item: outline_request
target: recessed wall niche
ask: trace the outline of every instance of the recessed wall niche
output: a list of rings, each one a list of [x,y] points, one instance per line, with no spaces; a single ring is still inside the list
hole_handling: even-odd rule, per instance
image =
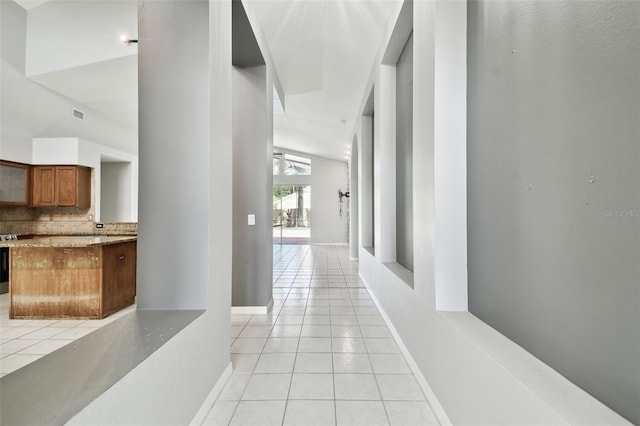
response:
[[[413,241],[413,94],[413,1],[405,1],[395,26],[383,59],[383,65],[395,67],[395,134],[396,222],[395,243],[396,263],[407,271],[412,274],[414,266]],[[412,280],[405,280],[411,286]]]
[[[375,125],[375,113],[374,108],[375,88],[372,88],[362,114],[362,139],[361,143],[362,167],[362,180],[361,184],[363,189],[362,200],[362,247],[373,255],[375,255],[375,172],[374,163],[375,165],[375,135],[374,131]]]

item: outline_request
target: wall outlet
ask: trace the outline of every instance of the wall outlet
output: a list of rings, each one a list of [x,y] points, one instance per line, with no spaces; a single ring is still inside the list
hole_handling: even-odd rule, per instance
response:
[[[253,226],[255,225],[255,214],[249,214],[248,217],[248,225]]]
[[[105,226],[104,225],[103,223],[97,223],[95,224],[96,228],[101,229]]]

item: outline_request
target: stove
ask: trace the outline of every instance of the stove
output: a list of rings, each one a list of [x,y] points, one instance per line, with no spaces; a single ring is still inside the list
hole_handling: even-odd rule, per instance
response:
[[[9,248],[0,248],[0,294],[8,293],[9,269]],[[6,234],[4,235],[0,235],[0,242],[18,240],[17,234]]]

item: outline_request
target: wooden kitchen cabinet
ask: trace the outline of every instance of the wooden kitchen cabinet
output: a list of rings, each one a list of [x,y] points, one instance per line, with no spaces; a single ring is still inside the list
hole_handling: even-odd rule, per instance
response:
[[[53,238],[44,238],[42,242],[17,242],[10,249],[11,268],[9,285],[10,289],[9,317],[15,319],[39,319],[56,318],[101,319],[134,303],[136,294],[136,242],[129,237],[73,238]],[[81,240],[87,242],[87,246],[82,246]],[[67,240],[69,247],[65,247]]]
[[[26,164],[12,162],[0,160],[0,205],[26,206],[29,204],[30,174],[30,166]]]
[[[80,166],[32,166],[31,206],[36,207],[81,207],[88,208],[91,204],[91,168]]]
[[[125,243],[102,246],[102,256],[103,285],[102,317],[106,316],[134,303],[136,292],[136,242],[129,242]]]

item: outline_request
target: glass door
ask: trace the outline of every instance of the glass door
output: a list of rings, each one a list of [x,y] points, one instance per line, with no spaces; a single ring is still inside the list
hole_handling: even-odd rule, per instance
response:
[[[282,187],[280,186],[274,185],[273,190],[273,244],[282,244],[282,228],[283,224],[282,217]]]
[[[274,185],[273,190],[273,244],[310,244],[311,211],[310,207],[311,191],[310,185]]]

